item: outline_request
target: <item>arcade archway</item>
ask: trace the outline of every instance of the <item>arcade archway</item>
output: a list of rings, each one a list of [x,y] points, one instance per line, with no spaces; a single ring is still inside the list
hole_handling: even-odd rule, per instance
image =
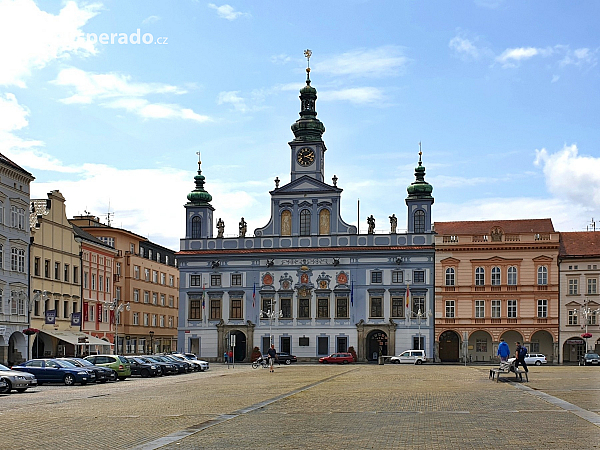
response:
[[[459,336],[455,331],[451,330],[447,330],[440,335],[439,342],[439,357],[442,362],[459,362],[460,340]]]
[[[376,361],[380,353],[383,355],[387,355],[388,350],[387,342],[388,344],[388,338],[386,333],[380,330],[372,330],[367,336],[367,360],[372,361]]]

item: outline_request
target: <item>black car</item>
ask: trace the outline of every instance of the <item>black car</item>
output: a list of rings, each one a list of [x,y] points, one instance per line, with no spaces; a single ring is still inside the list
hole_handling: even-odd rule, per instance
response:
[[[107,382],[109,380],[116,381],[116,373],[111,369],[106,367],[96,366],[86,360],[80,358],[70,357],[65,357],[63,358],[57,358],[60,360],[66,361],[78,367],[83,367],[89,370],[93,370],[96,375],[96,382],[103,383]]]
[[[186,373],[191,371],[191,369],[190,364],[187,363],[176,359],[166,355],[154,355],[155,357],[164,362],[170,363],[174,365],[178,368],[178,373]]]
[[[148,363],[152,364],[156,364],[160,369],[159,376],[164,375],[176,374],[179,373],[179,368],[174,364],[160,360],[154,355],[145,355],[143,356],[136,357]]]
[[[145,361],[140,358],[134,357],[126,357],[129,362],[131,366],[131,371],[132,375],[138,375],[144,378],[158,376],[159,370],[159,366],[155,363],[150,363]]]
[[[580,365],[600,365],[600,358],[599,354],[590,352],[582,356],[580,363]]]
[[[281,365],[282,364],[291,365],[289,364],[293,363],[297,362],[297,357],[293,355],[288,354],[290,353],[280,352],[282,353],[277,353],[277,357],[276,361]]]

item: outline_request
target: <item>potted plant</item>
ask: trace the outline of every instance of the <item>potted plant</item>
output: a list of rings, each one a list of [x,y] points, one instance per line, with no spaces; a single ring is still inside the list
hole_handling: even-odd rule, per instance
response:
[[[28,328],[24,330],[21,332],[25,335],[30,336],[39,333],[39,330],[35,328]]]
[[[357,362],[358,360],[356,352],[353,346],[351,346],[348,348],[348,352],[352,355],[354,362]]]

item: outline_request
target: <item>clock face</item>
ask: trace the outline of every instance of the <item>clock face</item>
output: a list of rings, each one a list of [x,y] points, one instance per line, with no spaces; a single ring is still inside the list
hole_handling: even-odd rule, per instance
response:
[[[300,149],[297,153],[297,160],[300,165],[305,167],[309,166],[314,162],[315,158],[315,154],[313,150],[313,149],[306,147]]]

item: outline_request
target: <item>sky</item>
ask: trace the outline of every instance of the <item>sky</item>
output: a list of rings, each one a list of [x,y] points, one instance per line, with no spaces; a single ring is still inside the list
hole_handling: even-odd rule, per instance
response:
[[[235,236],[242,215],[250,231],[267,224],[270,214],[270,194],[277,176],[284,184],[290,181],[290,126],[299,116],[298,90],[304,85],[306,62],[302,51],[312,49],[311,80],[318,93],[317,112],[326,129],[325,180],[337,175],[342,193],[342,216],[347,223],[357,225],[357,202],[360,198],[360,230],[366,232],[366,216],[374,214],[377,233],[389,230],[388,216],[395,213],[399,229],[406,229],[406,188],[413,180],[421,141],[427,181],[434,186],[433,221],[551,218],[557,231],[582,231],[600,216],[600,69],[597,62],[600,55],[600,3],[479,0],[456,2],[338,0],[293,2],[247,1],[216,3],[197,0],[127,2],[117,1],[0,0],[0,152],[33,174],[31,198],[43,198],[54,188],[64,193],[68,217],[89,212],[105,222],[110,211],[112,224],[135,232],[174,250],[185,233],[184,208],[197,168],[197,152],[201,152],[205,189],[213,196],[214,216],[225,220],[225,236]]]

